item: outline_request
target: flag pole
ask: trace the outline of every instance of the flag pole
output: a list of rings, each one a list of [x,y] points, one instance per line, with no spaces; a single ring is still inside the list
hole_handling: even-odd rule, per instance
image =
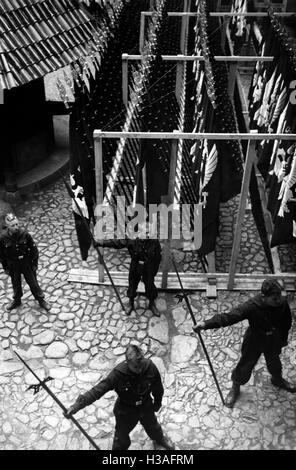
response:
[[[69,185],[65,179],[63,175],[62,177],[65,185],[68,192],[70,196],[74,201],[77,208],[82,219],[83,223],[85,227],[88,232],[91,239],[94,247],[96,250],[98,254],[100,263],[103,265],[109,278],[109,279],[118,299],[124,312],[126,312],[125,308],[119,293],[114,283],[108,268],[105,262],[103,257],[100,252],[97,242],[96,242],[92,233],[82,213],[81,209],[76,200],[74,194]]]
[[[36,388],[36,390],[35,394],[39,389],[41,387],[48,393],[59,406],[63,411],[64,413],[67,412],[67,409],[57,397],[50,389],[45,383],[46,379],[42,381],[38,376],[30,367],[25,361],[17,352],[13,350],[14,353],[18,358],[25,366],[34,376],[36,378],[38,382],[37,386],[38,390]],[[82,427],[78,422],[73,416],[69,415],[69,418],[75,425],[83,434],[93,446],[96,450],[101,450],[98,446],[89,435]]]
[[[198,336],[204,352],[211,371],[213,377],[219,394],[223,405],[225,405],[225,403],[222,392],[219,385],[216,375],[209,356],[205,345],[202,337],[200,331],[197,331]],[[172,262],[178,278],[181,288],[183,296],[187,305],[189,312],[193,322],[194,326],[196,325],[196,321],[189,301],[187,295],[185,291],[174,259],[174,257],[172,253],[171,256]]]

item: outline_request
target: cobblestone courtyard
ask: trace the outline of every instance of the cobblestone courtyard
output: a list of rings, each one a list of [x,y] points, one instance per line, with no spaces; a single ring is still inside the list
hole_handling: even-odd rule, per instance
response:
[[[43,390],[35,395],[26,388],[36,382],[33,376],[16,358],[12,351],[17,350],[40,377],[51,376],[54,380],[48,383],[51,389],[66,406],[70,405],[80,393],[90,388],[118,362],[122,360],[126,346],[130,341],[143,346],[146,353],[157,365],[164,381],[165,393],[162,407],[158,415],[163,427],[179,449],[294,449],[296,436],[295,420],[296,396],[272,387],[263,359],[259,362],[249,383],[243,387],[241,396],[233,410],[223,407],[197,337],[191,330],[192,322],[184,304],[179,302],[173,293],[160,292],[157,304],[162,313],[160,318],[152,317],[151,312],[145,309],[145,298],[141,296],[137,299],[138,311],[127,318],[122,312],[111,287],[68,282],[69,269],[82,265],[78,248],[70,202],[62,180],[33,192],[16,207],[16,213],[37,242],[40,252],[38,275],[52,309],[48,314],[40,309],[25,285],[22,307],[8,314],[4,307],[12,293],[10,282],[2,270],[0,274],[0,306],[1,310],[0,331],[1,342],[0,351],[0,448],[5,450],[70,449],[91,449],[90,444],[71,422],[64,418],[61,410]],[[224,397],[230,386],[230,373],[239,356],[241,337],[246,326],[246,322],[224,329],[204,332],[203,336],[215,369]],[[77,413],[76,418],[102,449],[111,449],[114,424],[113,409],[115,393],[110,392],[94,404]],[[218,299],[208,300],[203,292],[196,292],[189,297],[197,320],[207,318],[217,311],[224,311],[249,297],[252,293],[218,291]],[[294,324],[290,333],[290,340],[282,355],[285,376],[295,384],[296,332]],[[124,251],[115,252],[105,252],[109,267],[126,270],[130,259]],[[152,443],[139,425],[133,430],[131,449],[152,449]],[[96,269],[96,256],[93,250],[88,260],[83,265]],[[125,302],[125,289],[119,288]]]

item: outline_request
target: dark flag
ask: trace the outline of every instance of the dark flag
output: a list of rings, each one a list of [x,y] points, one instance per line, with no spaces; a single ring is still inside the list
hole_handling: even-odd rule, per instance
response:
[[[83,90],[79,90],[76,86],[76,101],[73,105],[70,113],[69,132],[70,162],[70,176],[71,188],[88,224],[93,216],[93,200],[94,182],[91,180],[94,179],[93,156],[89,153],[89,144],[83,128],[81,112],[81,101],[79,98],[83,94]],[[90,236],[83,223],[73,200],[73,211],[75,222],[76,231],[82,259],[86,260],[88,256],[88,251],[91,245],[91,241]]]
[[[246,35],[247,31],[246,26],[246,18],[242,15],[238,15],[240,16],[235,16],[231,18],[230,23],[230,36],[233,43],[233,51],[234,55],[239,55],[239,54],[246,39]],[[242,14],[247,12],[247,0],[233,0],[232,4],[231,13],[237,13]]]

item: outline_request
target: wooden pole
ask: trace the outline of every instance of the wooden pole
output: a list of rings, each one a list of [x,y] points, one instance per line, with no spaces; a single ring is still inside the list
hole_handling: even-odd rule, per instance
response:
[[[143,53],[144,44],[145,30],[145,20],[146,16],[143,11],[142,13],[141,11],[140,25],[139,42],[139,49],[141,56]]]
[[[179,61],[177,64],[176,73],[175,93],[176,98],[179,105],[180,105],[181,101],[182,83],[183,73],[184,63],[183,61]]]
[[[238,62],[232,62],[234,63],[230,63],[229,67],[228,78],[228,91],[229,97],[232,103],[234,100],[234,93],[236,80],[236,76],[237,72]]]
[[[216,61],[229,62],[272,62],[275,58],[272,56],[219,56],[217,55],[213,57]],[[182,55],[161,55],[162,60],[167,61],[177,61],[181,60],[188,61],[194,61],[198,60],[205,61],[204,56],[186,55]],[[142,60],[142,56],[138,54],[122,54],[126,59],[131,60]]]
[[[181,101],[182,85],[183,80],[184,64],[182,58],[177,64],[176,74],[176,78],[175,91],[176,98],[180,106]],[[186,40],[188,25],[188,16],[182,16],[181,24],[180,41],[180,52],[179,56],[182,57],[186,54]],[[188,0],[184,0],[184,13],[190,8],[190,3]]]
[[[225,52],[225,49],[226,33],[228,27],[229,21],[226,17],[226,19],[220,19],[221,35],[221,45],[224,52]]]
[[[214,17],[228,17],[230,18],[235,16],[252,17],[265,17],[269,16],[267,12],[247,12],[243,13],[229,12],[209,12],[209,16]],[[201,15],[199,12],[169,12],[166,14],[170,17],[188,16],[189,17],[197,17]],[[275,17],[276,16],[283,17],[295,16],[295,12],[274,12]],[[142,11],[143,15],[147,16],[151,16],[153,12],[149,11]]]
[[[188,16],[182,16],[181,23],[180,43],[180,52],[183,54],[185,54],[186,43],[186,39],[188,20]],[[188,0],[184,0],[184,5],[183,9],[185,13],[187,11],[189,7]]]
[[[122,94],[123,102],[126,107],[128,106],[128,54],[124,54],[126,53],[122,54]]]
[[[174,201],[175,179],[177,160],[178,141],[173,139],[172,143],[170,165],[170,169],[168,191],[168,195],[162,198],[162,202],[168,206],[172,205]],[[167,287],[169,267],[170,261],[170,254],[172,234],[172,214],[169,210],[168,215],[168,238],[164,242],[163,261],[162,282],[161,287],[165,288]],[[179,133],[179,131],[174,131],[175,135]]]
[[[95,139],[94,145],[95,159],[95,170],[96,192],[96,205],[102,204],[104,195],[103,190],[103,166],[102,143],[102,138],[98,139]],[[98,259],[98,274],[99,282],[104,282],[104,268],[102,263]],[[103,248],[99,248],[100,252],[103,258]],[[95,220],[99,221],[99,217]]]
[[[249,139],[246,158],[241,191],[236,222],[234,238],[233,242],[231,258],[229,271],[228,288],[230,290],[232,290],[234,286],[234,279],[236,266],[239,253],[241,237],[242,227],[244,219],[247,198],[249,187],[251,172],[253,165],[255,161],[255,141],[250,141]],[[258,132],[250,130],[251,134]]]
[[[208,132],[190,133],[160,132],[141,132],[131,131],[133,132],[125,131],[108,131],[94,130],[93,135],[94,139],[105,138],[133,138],[140,139],[138,138],[153,139],[185,139],[194,140],[198,139],[202,140],[206,139],[217,140],[285,140],[296,140],[296,134],[286,134],[278,133],[280,134],[260,133],[256,134],[245,132],[247,133],[210,133]]]

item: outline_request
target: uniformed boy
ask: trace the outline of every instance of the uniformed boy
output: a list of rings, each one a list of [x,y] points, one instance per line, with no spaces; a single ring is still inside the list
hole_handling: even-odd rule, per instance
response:
[[[101,381],[89,391],[79,396],[73,405],[69,408],[65,414],[67,418],[100,398],[110,390],[115,390],[118,396],[113,410],[116,422],[112,450],[125,450],[129,448],[131,442],[129,436],[130,432],[134,429],[138,422],[141,423],[149,437],[159,445],[169,450],[174,450],[173,446],[165,436],[155,414],[161,408],[164,391],[160,375],[158,370],[154,363],[149,359],[145,359],[142,351],[137,345],[129,345],[126,350],[126,360],[117,365],[109,374],[105,379]]]
[[[287,345],[289,331],[291,327],[292,318],[290,308],[287,301],[282,295],[282,289],[279,283],[273,279],[267,279],[263,281],[261,288],[261,293],[255,296],[246,302],[236,307],[229,312],[218,314],[207,320],[200,322],[193,327],[194,331],[211,329],[229,326],[244,320],[248,320],[249,326],[246,331],[243,340],[240,360],[232,372],[232,387],[225,401],[226,406],[232,408],[240,394],[240,386],[246,384],[250,378],[253,369],[262,353],[264,355],[268,371],[271,375],[271,383],[276,386],[292,393],[296,392],[296,388],[290,385],[282,376],[282,366],[280,358],[281,349]]]
[[[2,233],[0,240],[0,261],[6,274],[11,277],[13,292],[13,300],[6,308],[7,311],[11,311],[21,305],[21,298],[23,294],[22,287],[21,275],[23,275],[33,295],[38,302],[40,306],[46,310],[51,309],[44,298],[44,294],[38,283],[37,278],[38,258],[39,256],[38,249],[31,235],[25,230],[20,228],[18,219],[14,214],[8,213],[4,219],[6,229]]]

